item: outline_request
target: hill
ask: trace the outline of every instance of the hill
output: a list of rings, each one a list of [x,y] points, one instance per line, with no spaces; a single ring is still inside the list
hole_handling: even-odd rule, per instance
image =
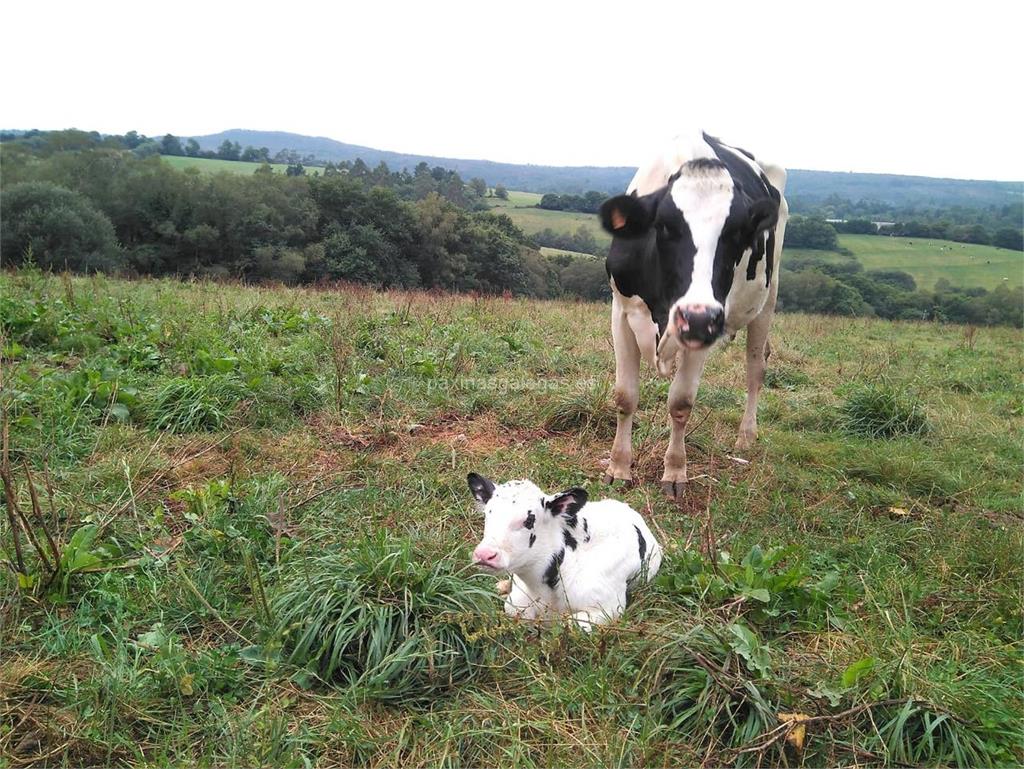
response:
[[[226,140],[237,142],[243,146],[267,147],[273,154],[282,149],[293,149],[302,154],[312,154],[325,161],[353,161],[359,158],[372,167],[384,161],[393,171],[405,168],[411,170],[421,162],[457,171],[466,180],[476,177],[484,178],[491,186],[499,183],[511,188],[537,192],[567,192],[593,189],[607,191],[619,190],[625,186],[636,169],[608,167],[567,167],[511,164],[477,159],[460,159],[400,153],[345,143],[324,137],[315,137],[283,132],[269,132],[234,129],[215,134],[194,137],[203,149],[215,150]]]
[[[194,137],[203,149],[215,150],[226,139],[244,146],[267,147],[272,154],[282,149],[294,149],[304,154],[310,153],[321,159],[336,161],[361,159],[372,166],[384,161],[393,171],[405,167],[411,169],[421,162],[458,171],[464,179],[482,177],[491,185],[502,184],[509,188],[538,193],[582,192],[592,190],[614,193],[624,190],[636,169],[631,167],[587,167],[521,165],[489,161],[406,154],[349,144],[325,137],[314,137],[291,133],[234,129],[214,134]],[[833,195],[851,200],[874,199],[893,205],[952,206],[982,207],[1020,201],[1024,190],[1021,183],[988,181],[977,181],[877,174],[849,173],[792,169],[789,176],[787,195],[795,201],[810,205]]]
[[[36,536],[14,552],[9,515],[0,516],[3,650],[0,749],[18,765],[217,766],[748,766],[1015,766],[1020,764],[1022,584],[1020,359],[1021,331],[796,315],[777,318],[756,447],[738,461],[732,446],[745,401],[742,340],[715,352],[704,374],[687,441],[692,481],[678,506],[659,495],[668,384],[644,373],[636,421],[635,486],[610,488],[599,482],[615,430],[608,310],[605,304],[369,290],[355,285],[301,290],[222,283],[56,276],[30,270],[0,272],[5,323],[4,480]],[[550,492],[580,485],[595,499],[615,497],[643,512],[666,555],[654,583],[636,586],[622,620],[594,634],[505,619],[492,577],[467,567],[484,525],[465,484],[471,470],[500,481],[527,476]],[[780,714],[814,715],[799,752]],[[61,554],[51,575],[44,526]],[[872,438],[879,425],[901,434]]]

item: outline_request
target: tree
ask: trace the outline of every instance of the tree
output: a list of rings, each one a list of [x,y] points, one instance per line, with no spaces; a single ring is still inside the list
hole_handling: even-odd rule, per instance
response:
[[[286,169],[286,176],[291,177],[302,176],[306,173],[304,168],[301,163],[298,163],[289,165]]]
[[[240,155],[240,160],[244,162],[255,162],[260,160],[261,158],[259,151],[251,146],[247,146]]]
[[[504,200],[509,200],[509,195],[507,189],[501,184],[497,184],[494,189],[494,195],[498,198]]]
[[[794,248],[803,248],[834,251],[838,249],[838,242],[836,230],[829,224],[822,219],[799,216],[792,216],[788,222],[785,237],[785,245]]]
[[[471,179],[469,183],[472,193],[478,198],[484,198],[487,193],[487,185],[484,179],[477,177]]]
[[[185,152],[178,138],[170,134],[166,134],[161,141],[161,145],[160,154],[172,156],[183,156]]]
[[[132,130],[124,134],[124,143],[128,149],[133,150],[141,143],[146,140],[146,136],[140,136],[136,131]]]
[[[221,159],[235,161],[239,160],[241,153],[241,147],[239,143],[234,143],[227,139],[225,139],[218,148],[217,153],[217,157]]]
[[[0,218],[4,222],[0,234],[0,249],[6,262],[19,264],[29,252],[37,264],[48,269],[90,272],[97,271],[115,271],[123,267],[123,255],[116,241],[111,221],[83,195],[47,182],[28,182],[9,186],[0,197]]]
[[[186,143],[185,150],[186,155],[190,157],[198,157],[201,150],[199,143],[193,138],[189,138]]]
[[[1024,251],[1024,231],[1011,227],[1004,227],[997,230],[994,234],[992,240],[992,245],[1003,248],[1020,251]]]

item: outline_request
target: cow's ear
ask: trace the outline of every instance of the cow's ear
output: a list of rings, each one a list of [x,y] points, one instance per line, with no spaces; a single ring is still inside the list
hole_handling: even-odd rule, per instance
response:
[[[587,503],[588,493],[583,488],[573,488],[555,495],[545,502],[545,508],[554,516],[562,516],[574,525],[576,521],[576,516],[580,509]]]
[[[748,227],[751,235],[755,237],[764,231],[771,229],[777,224],[779,216],[779,203],[773,199],[765,198],[754,202],[750,208],[748,216]]]
[[[626,238],[637,238],[646,234],[654,220],[658,205],[664,195],[665,189],[644,196],[622,195],[611,198],[603,203],[599,212],[601,224],[606,231],[615,236]]]
[[[475,473],[469,473],[467,477],[467,482],[470,490],[479,507],[483,509],[493,494],[495,487],[494,483],[482,476]]]

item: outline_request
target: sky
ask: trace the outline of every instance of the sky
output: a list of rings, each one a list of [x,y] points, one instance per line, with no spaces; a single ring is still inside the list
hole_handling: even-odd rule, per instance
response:
[[[976,179],[1024,180],[1021,32],[1024,4],[1011,1],[810,3],[766,2],[586,2],[477,0],[473,2],[258,2],[9,2],[4,11],[5,40],[1,50],[0,128],[76,128],[106,133],[193,136],[234,128],[291,131],[398,152],[548,165],[639,165],[678,133],[700,128],[788,168],[907,174]]]

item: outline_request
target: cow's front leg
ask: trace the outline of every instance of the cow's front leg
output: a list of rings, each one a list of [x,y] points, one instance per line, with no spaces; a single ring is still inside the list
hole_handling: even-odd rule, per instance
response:
[[[639,401],[639,381],[640,351],[635,337],[628,323],[627,317],[613,303],[612,330],[616,367],[614,398],[617,416],[617,426],[609,464],[604,478],[604,482],[613,484],[616,480],[631,481],[632,450],[631,439],[633,418]]]
[[[745,451],[752,447],[757,437],[757,410],[759,395],[763,384],[768,356],[770,352],[768,338],[775,307],[775,290],[761,312],[747,327],[746,350],[746,370],[747,400],[735,447],[738,451]]]
[[[664,473],[661,483],[662,490],[670,499],[677,499],[682,493],[687,478],[685,442],[685,432],[709,350],[684,350],[679,355],[675,376],[670,387],[668,401],[670,433],[669,443],[664,462]]]

